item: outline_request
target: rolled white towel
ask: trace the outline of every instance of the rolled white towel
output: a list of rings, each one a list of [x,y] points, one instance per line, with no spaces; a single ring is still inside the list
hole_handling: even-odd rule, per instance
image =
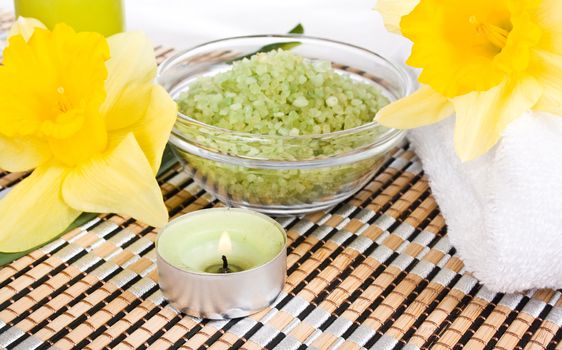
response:
[[[520,291],[533,288],[562,288],[562,117],[541,113],[528,113],[509,125],[497,146],[481,158],[470,162],[462,163],[455,154],[453,144],[454,116],[434,125],[410,131],[409,138],[422,162],[433,192],[448,225],[448,234],[452,243],[457,249],[467,268],[490,289],[503,292]]]

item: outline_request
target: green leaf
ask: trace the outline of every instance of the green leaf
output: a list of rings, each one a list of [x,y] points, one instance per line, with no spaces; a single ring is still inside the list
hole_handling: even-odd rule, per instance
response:
[[[0,266],[6,265],[7,264],[27,254],[30,251],[24,251],[26,252],[6,253],[1,253],[0,251]]]
[[[165,173],[178,163],[178,161],[179,161],[169,143],[168,143],[165,148],[163,154],[160,168],[158,172],[157,177],[158,177]]]
[[[292,42],[276,43],[266,45],[254,52],[250,54],[235,59],[229,62],[232,63],[245,58],[249,58],[258,53],[273,51],[278,49],[289,50],[300,45],[301,43],[297,41]],[[299,23],[293,28],[287,34],[304,34],[304,27]]]
[[[304,34],[304,28],[302,24],[300,23],[294,27],[294,28],[289,31],[289,34]]]

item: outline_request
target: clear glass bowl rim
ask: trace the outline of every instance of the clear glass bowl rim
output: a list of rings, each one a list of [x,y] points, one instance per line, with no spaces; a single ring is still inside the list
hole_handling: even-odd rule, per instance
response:
[[[172,65],[179,59],[193,54],[200,50],[219,44],[227,44],[233,41],[251,39],[273,39],[289,41],[300,40],[306,43],[328,44],[340,47],[344,49],[349,49],[356,50],[373,57],[395,73],[399,78],[403,84],[404,93],[402,98],[408,95],[415,91],[415,82],[405,69],[379,54],[370,50],[351,44],[334,40],[304,35],[290,34],[261,34],[254,35],[230,37],[211,41],[186,49],[180,51],[168,58],[158,67],[157,74],[157,82],[162,78],[167,68]],[[204,123],[188,116],[178,111],[177,114],[180,119],[196,125],[218,134],[224,134],[239,140],[246,139],[254,141],[261,140],[267,141],[278,140],[301,140],[305,141],[312,140],[323,140],[351,135],[381,126],[378,122],[374,121],[357,127],[323,134],[311,134],[292,136],[273,135],[242,132],[232,130],[218,127]],[[403,136],[404,130],[388,128],[387,132],[381,135],[372,146],[377,146],[383,144],[392,139]],[[183,139],[181,134],[174,129],[172,132],[176,137]]]

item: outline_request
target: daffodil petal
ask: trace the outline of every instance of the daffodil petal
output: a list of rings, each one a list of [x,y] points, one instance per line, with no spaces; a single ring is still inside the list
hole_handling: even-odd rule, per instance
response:
[[[20,16],[14,23],[9,31],[8,36],[9,37],[17,35],[21,35],[26,42],[31,37],[36,27],[37,28],[47,29],[45,25],[37,19],[33,18],[22,17]]]
[[[378,0],[376,4],[375,8],[382,16],[385,27],[390,31],[396,33],[400,33],[400,21],[402,17],[410,13],[415,7],[419,2],[419,0]]]
[[[562,55],[557,55],[549,52],[541,51],[535,51],[532,58],[533,64],[532,68],[535,77],[541,84],[544,88],[543,95],[536,106],[532,109],[539,110],[561,115],[562,117]]]
[[[0,221],[1,225],[0,236],[0,252],[14,252],[25,251],[45,243],[64,231],[81,213],[70,207],[63,201],[61,193],[61,186],[66,173],[66,169],[59,167],[45,167],[38,167],[31,175],[20,183],[0,201]]]
[[[108,76],[106,83],[107,98],[101,107],[101,113],[105,116],[107,125],[109,130],[115,130],[131,126],[142,118],[146,112],[152,91],[152,85],[156,72],[156,63],[152,44],[145,35],[139,32],[128,32],[114,35],[107,39],[110,47],[111,57],[107,62]]]
[[[135,127],[133,131],[137,140],[152,168],[154,176],[157,173],[161,163],[162,155],[177,114],[177,105],[160,85],[153,85],[150,103],[145,116]]]
[[[71,166],[85,161],[92,156],[101,152],[107,147],[108,139],[107,131],[105,130],[104,119],[94,111],[86,116],[84,124],[75,134],[69,137],[61,139],[51,138],[49,141],[50,148],[56,158],[64,164]]]
[[[96,157],[70,171],[64,182],[62,191],[64,200],[72,207],[78,210],[88,212],[112,212],[131,217],[157,227],[165,225],[169,216],[164,205],[162,195],[152,170],[133,134],[129,133],[126,137],[106,154]]]
[[[560,19],[560,15],[562,12],[562,1],[558,0],[541,0],[538,10],[537,16],[540,27],[543,28],[541,40],[539,45],[541,49],[562,55],[562,22]]]
[[[514,81],[504,81],[499,85],[485,92],[474,92],[452,99],[456,111],[455,138],[455,145],[456,151],[461,160],[466,161],[474,159],[484,154],[498,142],[502,132],[509,123],[533,107],[539,99],[542,93],[542,88],[538,81],[532,77],[528,76]]]
[[[0,168],[9,171],[14,172],[27,171],[35,168],[47,161],[51,157],[47,144],[39,139],[30,137],[21,137],[7,138],[0,135]]]
[[[423,0],[410,13],[402,18],[400,23],[402,34],[413,42],[411,54],[407,61],[408,65],[422,69],[418,80],[422,83],[429,85],[435,90],[447,97],[455,97],[474,91],[485,91],[499,84],[505,78],[505,73],[492,62],[498,51],[488,42],[485,36],[478,33],[468,21],[470,16],[475,18],[482,17],[490,18],[495,23],[502,20],[503,16],[510,13],[504,1],[475,0],[455,2],[436,0]]]
[[[46,140],[54,157],[68,165],[74,165],[105,149],[107,138],[107,133],[104,120],[99,111],[100,106],[105,99],[105,81],[107,73],[105,62],[109,57],[109,47],[104,37],[99,34],[91,32],[76,33],[72,28],[62,23],[55,26],[53,32],[37,28],[28,43],[20,36],[15,36],[10,39],[10,44],[4,52],[4,65],[0,67],[0,105],[2,109],[0,116],[1,133],[6,137],[36,137]]]
[[[376,116],[376,120],[382,124],[389,127],[401,129],[413,128],[434,123],[452,115],[454,111],[452,105],[447,98],[436,92],[428,86],[424,85],[416,92],[411,95],[390,104],[381,109]]]

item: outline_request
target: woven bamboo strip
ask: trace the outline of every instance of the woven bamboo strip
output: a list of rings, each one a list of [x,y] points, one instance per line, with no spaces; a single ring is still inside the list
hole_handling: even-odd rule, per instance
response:
[[[145,275],[154,269],[154,261],[155,253],[153,248],[146,255],[152,257],[149,259],[142,257],[130,264],[126,269],[140,275]],[[92,317],[97,317],[98,314],[110,314],[114,315],[123,309],[127,304],[118,304],[122,306],[114,305],[120,300],[114,299],[118,301],[108,303],[97,313],[89,316]],[[69,333],[64,339],[76,341],[81,340],[88,336],[92,332],[82,327],[82,329],[77,329]],[[155,238],[155,234],[143,236],[150,239],[152,247]],[[98,327],[89,327],[94,330]],[[126,295],[127,291],[122,292]],[[119,255],[126,254],[125,252]]]
[[[4,188],[10,187],[14,185],[23,179],[23,178],[27,173],[18,172],[16,173],[9,173],[0,178],[0,190]]]
[[[138,347],[144,343],[152,334],[156,332],[168,322],[178,314],[175,311],[169,308],[163,308],[161,312],[147,319],[142,326],[137,329],[118,345],[117,345],[116,349],[121,348],[125,348],[134,349]]]
[[[379,211],[384,205],[388,200],[396,196],[400,191],[400,190],[405,184],[410,183],[415,176],[413,173],[404,171],[406,172],[401,173],[399,177],[389,186],[384,189],[382,193],[374,198],[366,207],[366,208],[375,212]]]
[[[4,302],[12,298],[17,293],[21,293],[22,290],[26,290],[30,285],[38,280],[47,276],[50,271],[54,270],[65,262],[56,256],[49,256],[46,260],[29,271],[10,282],[5,288],[5,292],[0,295],[0,302]],[[78,233],[80,230],[73,230],[67,237]]]
[[[439,339],[432,348],[437,349],[451,349],[456,344],[458,344],[461,339],[466,333],[471,325],[474,323],[481,313],[489,303],[486,299],[475,296],[462,311],[450,326],[448,326],[445,332],[439,336]],[[489,304],[494,307],[495,307],[495,304]]]
[[[533,335],[525,349],[528,350],[535,348],[545,349],[551,342],[556,335],[556,332],[559,331],[562,324],[562,312],[554,312],[551,318],[547,318],[543,321],[537,331]],[[562,297],[560,297],[556,303],[554,307],[562,308]],[[551,315],[546,315],[548,317]]]
[[[310,301],[316,297],[316,293],[309,288],[316,283],[320,283],[319,292],[327,284],[337,276],[345,266],[341,266],[338,261],[334,260],[322,271],[320,275],[308,282],[298,295],[304,299]],[[329,257],[337,245],[332,245],[329,240],[328,242],[316,250],[317,254],[309,257],[306,261],[310,263],[306,266],[299,265],[295,272],[289,276],[289,280],[294,275],[308,276],[310,272],[316,269],[324,259],[324,256]],[[337,215],[327,217],[321,215],[317,215],[311,220],[323,220],[325,227],[336,227],[342,224],[342,218]],[[355,251],[346,249],[338,255],[337,260],[347,263],[356,255]],[[272,322],[277,322],[279,327],[285,326],[292,318],[288,317],[280,311],[272,320]],[[304,247],[303,252],[307,251],[318,243],[318,241],[308,242],[305,240],[299,247]],[[292,284],[292,289],[296,285],[304,282],[299,279]],[[346,222],[350,223],[351,219]],[[301,258],[302,254],[297,257]],[[296,250],[298,255],[298,249],[294,249]],[[283,319],[286,321],[278,321]],[[291,261],[288,265],[291,266]]]
[[[417,202],[415,198],[418,198],[425,192],[426,188],[419,187],[410,184],[410,190],[403,193],[401,191],[388,193],[397,193],[392,197],[388,196],[390,205],[386,204],[381,205],[379,201],[379,207],[383,208],[386,207],[384,214],[391,217],[391,214],[399,217],[405,217],[404,222],[410,225],[418,224],[426,219],[429,214],[435,209],[435,203],[431,197],[427,197]],[[93,340],[92,344],[98,344],[98,349],[105,345],[100,339],[106,339],[105,346],[108,344],[109,337],[104,334],[90,340],[88,336],[93,333],[95,326],[103,323],[109,316],[108,309],[102,309],[103,311],[90,315],[93,321],[72,329],[55,343],[60,349],[69,348],[85,341],[90,342]],[[140,318],[135,322],[141,321],[141,325],[143,328],[136,328],[129,335],[125,330],[121,330],[121,334],[126,334],[120,346],[128,346],[128,348],[134,348],[138,343],[141,338],[144,346],[150,346],[153,344],[172,341],[166,340],[152,339],[147,329],[152,329],[153,325],[157,325],[167,324],[178,317],[176,313],[172,311],[173,318],[167,317],[165,309],[159,309],[158,314],[154,315],[146,319]],[[378,307],[378,311],[373,313],[377,318],[368,318],[361,324],[373,326],[368,322],[377,322],[380,324],[374,328],[381,327],[388,322],[380,318],[381,315],[380,310],[386,310],[392,313],[399,304],[400,298],[404,299],[412,289],[412,286],[417,286],[422,280],[416,279],[415,275],[407,274],[405,278],[402,278],[401,282],[394,286],[389,294]],[[212,348],[228,348],[239,340],[235,335],[221,329],[216,329],[211,325],[207,325],[182,343],[183,348],[200,346],[206,343],[211,336],[219,334],[219,338],[212,344]],[[325,226],[337,230],[345,229],[352,234],[361,229],[360,235],[364,235],[368,236],[374,234],[371,230],[362,228],[363,223],[359,220],[353,217],[347,217],[343,214],[330,214],[326,213],[322,215],[309,215],[308,217],[321,223]],[[291,322],[292,317],[281,310],[274,317],[269,319],[267,323],[269,327],[281,329]],[[358,257],[355,252],[346,248],[331,261],[337,266],[345,266]],[[342,271],[336,272],[336,276],[331,276],[330,272],[325,272],[333,266],[329,263],[326,268],[322,269],[317,276],[320,274],[327,274],[331,279],[339,284],[338,290],[354,290],[350,281],[354,278],[337,280],[337,275]],[[313,343],[322,347],[335,346],[337,340],[329,331],[320,333],[320,337],[314,338]],[[12,306],[12,308],[6,312],[13,313],[27,310],[26,305],[30,304],[36,294],[32,294]],[[87,246],[92,244],[95,240],[92,234],[87,231],[74,239],[74,243],[79,246]],[[381,241],[385,246],[395,248],[401,245],[403,241],[401,238],[392,237],[392,232]],[[130,263],[130,268],[139,271],[151,263],[151,259],[141,258]],[[418,244],[412,242],[402,249],[415,257],[424,248]],[[442,227],[443,221],[441,216],[437,215],[432,220],[427,223],[427,231],[430,227],[434,230],[439,231],[439,227]],[[330,248],[330,255],[333,255],[339,245],[331,246],[329,240],[315,250]],[[323,308],[328,305],[327,309],[335,310],[334,307],[343,305],[343,301],[339,301],[334,304],[327,302],[317,307]],[[104,250],[108,248],[107,242],[96,248],[99,254],[104,255]],[[299,298],[311,292],[308,285],[298,293]],[[40,268],[33,269],[33,274],[40,278],[42,275],[42,265],[38,265]],[[300,232],[290,230],[290,235],[294,241],[301,236]],[[257,344],[249,341],[244,345],[249,348],[262,348]],[[121,310],[116,303],[121,301],[113,301],[110,305],[109,309],[115,308],[117,311]],[[348,317],[350,313],[356,315],[356,311],[350,311],[348,307],[341,316]],[[169,326],[170,330],[175,329],[182,329],[177,322]],[[357,280],[361,279],[361,273],[356,267],[352,272],[352,274],[360,273],[355,279]],[[56,288],[63,282],[59,281],[60,277],[56,277],[53,282]],[[194,197],[186,197],[183,192],[177,196],[183,196],[182,201],[190,200]],[[118,260],[127,258],[127,254],[114,256]],[[209,205],[213,200],[211,197],[210,200],[200,202],[203,205]],[[128,219],[124,218],[113,218],[123,223]],[[300,334],[299,332],[303,328],[295,328],[294,334]],[[353,344],[345,343],[342,348],[349,348]],[[33,315],[38,317],[46,309],[41,309],[41,311]],[[355,209],[347,207],[341,210],[348,211],[352,211]],[[372,238],[379,238],[383,231],[381,231]],[[178,188],[176,193],[170,190],[168,192],[176,194],[182,191]],[[40,290],[47,290],[48,286],[41,286]],[[186,182],[180,183],[179,188],[183,184],[187,184],[189,180],[184,181]],[[312,260],[319,260],[312,254]],[[305,257],[304,263],[310,259],[310,257]],[[408,292],[402,287],[409,286]],[[175,188],[170,183],[166,187]],[[415,184],[421,183],[424,181],[417,180]],[[24,322],[19,324],[19,326],[26,326]],[[126,226],[119,228],[120,233]],[[192,326],[197,325],[197,322],[193,321]],[[310,336],[310,333],[305,335],[305,339]],[[137,225],[136,230],[143,227]],[[311,281],[316,281],[321,280],[316,278]],[[27,328],[29,330],[29,325],[34,323],[28,323]],[[39,295],[43,295],[43,293],[35,292]],[[126,290],[124,296],[121,298],[126,298]],[[155,307],[151,305],[151,311]],[[129,327],[130,323],[124,323]],[[148,323],[147,327],[142,325]],[[120,297],[113,300],[120,300]],[[154,234],[150,235],[154,239]],[[355,253],[350,255],[350,251]],[[443,341],[443,337],[438,340]],[[74,318],[79,315],[73,315]],[[390,317],[386,320],[392,320]],[[37,321],[41,320],[40,316]],[[173,198],[172,194],[169,198]],[[412,207],[411,211],[408,207]],[[346,283],[350,283],[349,287]],[[97,347],[89,347],[93,349]],[[296,248],[293,249],[298,252]],[[405,311],[402,316],[406,314]]]
[[[87,337],[89,337],[91,333],[101,327],[114,316],[121,312],[125,312],[126,307],[136,300],[137,296],[129,290],[124,290],[119,296],[105,304],[100,310],[93,314],[89,315],[88,320],[72,330],[59,341],[54,345],[60,349],[74,347]],[[153,265],[153,261],[149,261],[142,258],[129,266],[130,270],[140,275],[145,275],[147,269]],[[154,289],[156,289],[156,285],[154,283],[150,285]]]
[[[134,333],[136,338],[143,332],[141,324],[136,330],[131,328],[138,323],[144,324],[150,320],[169,320],[177,315],[177,312],[168,307],[161,308],[162,299],[159,291],[145,297],[159,301],[158,303],[146,300],[131,312],[128,313],[121,319],[102,334],[100,338],[95,339],[90,345],[92,349],[104,347],[113,339],[123,336],[123,340],[119,343],[133,342],[128,340]],[[99,311],[100,314],[109,313],[114,317],[117,312],[123,311],[125,304],[120,308],[116,308],[109,304]],[[81,340],[87,337],[91,334],[84,330]],[[149,278],[154,279],[154,271],[151,272]],[[155,311],[158,313],[152,317],[149,316]],[[155,263],[151,261],[151,266]],[[138,328],[142,330],[137,332]],[[95,313],[92,317],[96,317]],[[123,292],[128,294],[128,291]]]
[[[442,276],[438,275],[432,280],[428,284],[397,320],[396,320],[385,334],[395,339],[400,340],[405,336],[407,332],[415,327],[416,322],[425,319],[429,315],[427,311],[430,307],[437,299],[442,292],[447,290],[447,285],[440,281]],[[456,257],[452,257],[443,267],[444,271],[451,271],[455,273],[459,273],[463,266],[462,262]],[[449,281],[452,276],[448,278],[444,278],[445,281]]]
[[[380,328],[396,309],[393,305],[400,301],[403,301],[410,293],[411,294],[424,277],[410,271],[404,273],[391,264],[370,287],[366,289],[362,296],[353,304],[349,308],[343,315],[347,315],[354,320],[357,318],[365,318],[362,324],[376,331]],[[409,243],[403,251],[414,258],[420,259],[433,265],[441,261],[445,254],[440,249],[420,250],[417,243]],[[387,289],[389,285],[392,285],[392,290],[382,299],[382,293]],[[373,300],[380,298],[382,301],[373,307]],[[390,277],[393,282],[388,283],[384,281],[386,277]],[[425,227],[426,233],[430,227],[435,229],[435,225]],[[397,275],[401,275],[401,280],[396,280]],[[440,236],[436,234],[441,230],[434,232],[436,238]],[[445,261],[450,259],[446,256]],[[440,247],[439,243],[436,247]]]
[[[62,308],[71,300],[60,300],[60,304],[50,305],[53,310],[65,310],[62,314],[53,319],[49,322],[49,326],[41,329],[35,334],[39,338],[47,341],[70,323],[82,316],[94,306],[99,303],[105,303],[108,296],[119,290],[119,287],[109,283],[103,283],[100,287],[96,289],[89,294],[83,295],[83,290],[80,296],[84,296],[79,301],[68,308]],[[136,260],[134,255],[125,251],[117,255],[113,260],[118,264],[127,264]],[[132,294],[123,293],[116,298],[117,302],[121,302],[122,307],[132,301]],[[69,295],[66,293],[62,296],[78,298],[78,295]],[[89,287],[95,284],[91,283]]]
[[[374,194],[378,194],[386,186],[390,184],[396,184],[394,189],[399,189],[408,182],[404,182],[405,177],[395,178],[398,173],[405,169],[396,169],[390,166],[387,169],[374,179],[372,183],[377,184],[366,192],[363,191],[355,195],[350,202],[350,204],[355,203],[358,208],[364,205],[364,201],[369,199]],[[308,236],[306,240],[289,254],[288,259],[289,266],[292,266],[297,261],[316,244],[319,243],[315,236]],[[311,222],[316,223],[326,218],[326,214],[322,215],[315,214],[308,216]],[[392,199],[392,196],[386,196],[387,202],[383,202],[382,206]],[[407,178],[413,179],[416,174],[408,174]]]
[[[362,207],[365,201],[381,192],[392,180],[392,179],[400,174],[406,167],[408,163],[415,155],[411,152],[402,150],[398,150],[394,157],[394,158],[403,160],[395,164],[391,163],[391,165],[385,168],[383,172],[350,199],[348,203],[351,205],[358,207]]]
[[[346,249],[338,255],[339,256],[314,279],[310,282],[307,285],[298,296],[310,302],[317,297],[320,292],[338,276],[339,276],[349,263],[357,257],[357,252],[351,249]],[[341,305],[341,302],[346,299],[352,291],[347,288],[342,288],[341,284],[333,292],[329,294],[327,298],[317,306],[328,312],[332,312]],[[360,281],[360,277],[349,277],[346,281],[352,281],[349,286],[350,288],[353,284],[356,288],[359,285],[355,282]],[[307,327],[306,323],[304,326],[299,326],[295,328],[298,333],[302,327]],[[338,259],[340,264],[337,265]]]
[[[551,290],[540,290],[533,294],[531,301],[533,303],[528,303],[525,308],[521,311],[507,329],[499,340],[496,345],[497,348],[502,350],[515,348],[527,330],[535,319],[539,316],[539,312],[553,296],[555,292]],[[530,314],[530,312],[536,312],[536,314]],[[547,344],[541,344],[544,346]]]
[[[33,259],[33,263],[42,259],[52,259],[44,262],[48,267],[54,268],[59,266],[55,263],[60,259],[50,256],[53,254],[46,253],[44,249],[31,252],[30,254],[15,261],[6,266],[6,270],[8,273],[4,274],[4,269],[2,275],[5,277],[9,276],[9,281],[15,281],[17,275],[22,275],[35,268],[36,268],[40,271],[45,269],[37,266],[40,264],[35,264],[23,265],[30,260],[29,258]],[[65,241],[70,241],[77,235],[81,233],[81,229],[76,229],[64,235],[61,239]],[[108,219],[108,216],[102,216],[98,221],[98,223]],[[28,272],[34,274],[37,279],[44,276],[37,275],[37,271]],[[2,283],[9,282],[2,278]]]
[[[460,310],[458,307],[459,303],[466,297],[468,292],[474,287],[465,280],[461,279],[451,288],[447,288],[448,290],[447,294],[440,300],[434,310],[427,315],[421,325],[417,329],[410,339],[409,343],[420,348],[424,346],[429,339],[441,325],[448,323],[447,318],[455,309]]]
[[[371,314],[361,324],[377,331],[401,304],[408,295],[413,292],[416,287],[423,278],[416,274],[407,273],[405,277],[398,279],[404,272],[390,265],[374,282],[372,286],[366,289],[358,299],[357,302],[354,303],[341,315],[353,322],[367,312]],[[336,335],[325,332],[315,340],[312,344],[321,349],[326,349],[333,346],[339,335]],[[371,306],[376,299],[381,299],[380,304],[373,309]],[[389,286],[392,286],[392,290],[388,295],[382,296]],[[426,257],[423,253],[412,256],[414,258],[421,258]]]
[[[27,268],[33,263],[42,258],[45,254],[41,250],[36,250],[21,258],[16,260],[9,264],[4,266],[0,271],[0,284],[6,284],[15,279],[14,275]]]
[[[81,297],[84,290],[96,283],[97,279],[95,278],[92,279],[88,278],[89,283],[84,284],[82,279],[76,285],[66,285],[67,289],[61,294],[60,294],[55,298],[50,300],[43,306],[29,317],[37,322],[41,321],[55,312],[66,306],[68,302],[76,300]],[[110,261],[113,261],[118,264],[125,264],[129,259],[136,260],[134,254],[125,251],[113,257]],[[114,246],[114,250],[120,248]],[[30,327],[21,327],[25,329]],[[109,250],[108,254],[112,252]],[[90,277],[88,274],[86,277]]]

